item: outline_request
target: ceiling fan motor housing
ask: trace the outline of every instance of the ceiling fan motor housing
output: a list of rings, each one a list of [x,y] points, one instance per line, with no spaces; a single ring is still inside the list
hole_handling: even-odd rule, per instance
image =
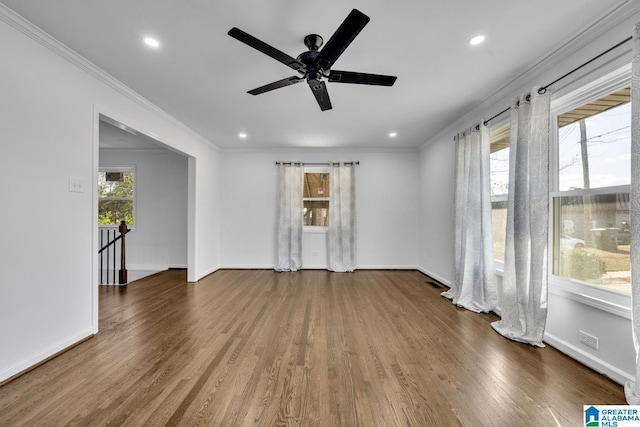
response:
[[[297,57],[297,60],[305,64],[306,71],[305,76],[308,84],[314,89],[320,88],[321,78],[323,75],[323,71],[329,71],[327,70],[318,69],[315,63],[315,59],[321,53],[317,50],[312,49],[312,50],[304,52]],[[316,35],[310,35],[305,38],[305,43],[311,50],[311,46],[307,42],[310,37],[315,36],[321,39],[321,37]]]
[[[312,50],[301,53],[296,59],[297,61],[302,62],[305,66],[305,68],[309,70],[309,69],[316,68],[314,64],[316,58],[320,53],[319,51],[315,50]]]

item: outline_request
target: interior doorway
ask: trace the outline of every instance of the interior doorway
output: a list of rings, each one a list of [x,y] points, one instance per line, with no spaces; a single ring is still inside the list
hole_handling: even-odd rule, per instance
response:
[[[99,114],[97,161],[98,175],[96,220],[100,245],[100,231],[113,229],[114,237],[121,220],[125,220],[130,231],[126,236],[126,262],[128,282],[171,268],[189,268],[188,219],[191,193],[189,175],[190,162],[188,156],[149,136],[120,122]],[[98,268],[98,279],[118,276],[115,272],[108,272],[112,267],[103,262]],[[126,187],[127,192],[118,190]]]

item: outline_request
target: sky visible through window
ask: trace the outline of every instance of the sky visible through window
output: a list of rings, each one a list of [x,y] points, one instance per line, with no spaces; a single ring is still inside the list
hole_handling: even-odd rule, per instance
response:
[[[490,159],[490,164],[491,196],[503,196],[508,194],[508,186],[509,176],[508,172],[509,164],[509,148],[507,147],[491,154]]]
[[[631,114],[630,102],[586,119],[586,129],[590,184],[591,188],[609,187],[621,185],[628,185],[630,181]],[[584,188],[583,171],[579,125],[577,122],[559,129],[559,190],[564,191]]]
[[[630,181],[631,114],[630,103],[627,103],[586,119],[587,146],[589,166],[590,188],[610,187],[621,185],[628,185]],[[583,170],[579,124],[576,122],[559,129],[559,190],[564,191],[584,188]],[[509,147],[491,154],[491,196],[502,196],[508,194],[508,183]]]

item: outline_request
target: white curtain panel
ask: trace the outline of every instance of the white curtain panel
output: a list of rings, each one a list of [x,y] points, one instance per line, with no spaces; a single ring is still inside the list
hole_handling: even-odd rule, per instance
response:
[[[487,312],[493,310],[497,303],[497,291],[493,255],[491,206],[490,193],[490,144],[489,131],[483,123],[456,135],[455,148],[455,185],[454,189],[455,207],[454,230],[454,267],[453,282],[450,290],[442,294],[455,304],[475,312]]]
[[[632,327],[633,339],[636,355],[636,369],[635,382],[626,382],[625,391],[627,402],[633,405],[640,405],[640,393],[638,382],[640,378],[640,22],[635,27],[632,41],[633,47],[632,78],[631,86],[632,114],[631,168],[630,212],[631,264],[632,290]]]
[[[355,164],[334,164],[331,167],[328,239],[328,269],[335,272],[353,272],[356,267],[356,220],[355,197]]]
[[[300,269],[302,265],[302,230],[303,226],[302,217],[302,194],[304,174],[302,165],[298,164],[281,164],[279,170],[280,177],[279,198],[278,250],[278,263],[275,269],[277,271],[296,271]]]
[[[526,93],[512,101],[510,130],[509,188],[501,315],[501,320],[491,324],[496,331],[510,339],[542,347],[547,314],[549,197],[550,91],[539,95],[537,86],[531,89],[530,102]]]

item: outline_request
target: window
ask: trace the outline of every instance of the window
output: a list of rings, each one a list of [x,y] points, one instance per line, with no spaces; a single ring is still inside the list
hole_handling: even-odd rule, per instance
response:
[[[313,169],[309,168],[305,169],[303,193],[303,226],[317,226],[324,227],[328,226],[329,216],[330,175],[328,169]]]
[[[556,191],[552,193],[553,219],[553,274],[629,294],[631,290],[630,269],[629,213],[631,127],[630,88],[626,87],[581,104],[557,116]]]
[[[102,226],[118,226],[123,219],[129,227],[134,224],[134,173],[133,168],[112,168],[108,169],[100,170],[98,180],[98,224]]]
[[[509,148],[510,126],[507,124],[490,130],[490,171],[491,193],[492,219],[493,247],[494,260],[504,261],[508,197],[509,173]]]

